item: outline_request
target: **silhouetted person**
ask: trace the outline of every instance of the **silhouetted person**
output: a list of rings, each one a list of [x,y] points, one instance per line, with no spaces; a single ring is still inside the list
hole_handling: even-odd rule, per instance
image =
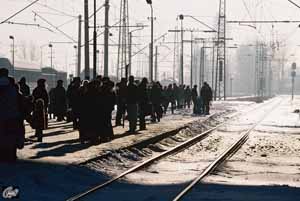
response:
[[[179,88],[174,82],[173,87],[173,91],[175,99],[176,107],[178,110],[179,106],[179,101],[180,103],[179,96]]]
[[[206,81],[205,83],[204,81],[204,84],[202,88],[201,89],[201,97],[203,101],[203,111],[205,115],[208,115],[210,110],[210,102],[212,99],[212,90]]]
[[[19,82],[20,90],[20,91],[22,94],[22,95],[26,97],[30,95],[30,88],[26,83],[26,78],[24,77],[22,77]]]
[[[167,89],[166,91],[167,103],[168,101],[167,106],[168,107],[171,102],[171,110],[172,114],[174,114],[174,110],[176,107],[176,97],[173,87],[172,89],[172,84],[170,84]]]
[[[56,88],[51,88],[49,92],[49,101],[48,114],[50,119],[55,118],[54,111],[55,104],[55,100],[54,89]]]
[[[48,126],[48,119],[47,117],[49,101],[48,93],[47,92],[45,82],[47,81],[44,79],[39,79],[37,82],[37,86],[33,91],[32,95],[34,99],[34,102],[35,104],[38,99],[42,99],[44,104],[45,117],[46,121],[46,129]]]
[[[81,87],[80,107],[79,112],[80,110],[79,117],[79,134],[80,140],[83,144],[84,141],[89,141],[95,144],[99,142],[100,142],[100,138],[102,126],[102,124],[104,121],[103,116],[104,116],[103,112],[102,101],[100,95],[100,83],[98,80],[94,80],[87,84],[86,89],[87,90],[82,90],[84,86]]]
[[[112,112],[116,103],[116,97],[115,93],[113,89],[114,88],[114,84],[108,77],[104,77],[102,81],[103,83],[101,87],[100,88],[100,100],[102,103],[101,105],[103,113],[102,112],[103,117],[103,121],[98,124],[102,124],[101,129],[101,134],[100,136],[101,142],[107,142],[113,139],[114,135],[112,124],[111,119],[112,121]]]
[[[194,85],[193,89],[192,90],[191,96],[193,104],[193,112],[195,115],[196,111],[197,99],[198,96],[197,85]]]
[[[116,91],[117,101],[117,107],[116,122],[116,126],[121,126],[122,124],[122,119],[125,114],[126,106],[127,87],[126,79],[127,78],[123,78],[122,77],[121,82],[117,83]]]
[[[135,133],[136,131],[137,118],[138,102],[138,89],[134,82],[134,76],[130,76],[129,78],[129,82],[127,86],[127,90],[126,99],[127,108],[129,124],[129,133]]]
[[[138,99],[139,111],[139,122],[140,130],[145,130],[146,128],[146,124],[145,117],[148,109],[149,101],[148,95],[147,88],[148,81],[147,78],[143,78],[141,83],[139,84],[138,89],[138,95],[139,101]]]
[[[78,129],[79,125],[80,101],[81,96],[80,95],[80,89],[81,81],[79,77],[75,77],[73,80],[73,81],[69,86],[67,91],[67,95],[69,106],[71,109],[72,119],[73,123],[73,127],[74,129]]]
[[[185,106],[186,106],[190,109],[191,102],[192,98],[192,92],[189,86],[187,86],[185,90],[185,96],[184,94],[185,100]]]
[[[8,70],[2,67],[0,70],[0,162],[15,162],[17,158],[16,153],[17,148],[23,148],[24,144],[25,129],[24,128],[22,111],[21,106],[21,101],[20,97],[23,96],[18,91],[17,87],[13,78],[8,78]]]
[[[161,106],[162,98],[161,88],[159,87],[158,83],[153,83],[152,90],[151,88],[150,95],[150,100],[153,106],[153,110],[152,121],[154,122],[158,121],[159,123],[162,116]]]
[[[54,94],[54,114],[57,118],[57,121],[61,121],[64,120],[64,116],[66,115],[67,108],[66,91],[64,87],[63,86],[63,82],[62,80],[58,80],[57,83],[57,85],[53,92]]]

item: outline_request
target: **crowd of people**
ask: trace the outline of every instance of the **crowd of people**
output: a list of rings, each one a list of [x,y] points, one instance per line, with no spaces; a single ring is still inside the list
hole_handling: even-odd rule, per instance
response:
[[[112,114],[116,107],[115,126],[124,126],[126,119],[129,123],[128,134],[135,134],[139,130],[146,130],[146,116],[150,117],[151,122],[159,122],[170,107],[172,115],[176,109],[190,108],[193,104],[193,113],[208,115],[210,108],[210,102],[212,99],[212,91],[209,85],[205,81],[198,96],[198,90],[196,85],[191,88],[189,86],[173,84],[164,87],[158,82],[148,82],[147,77],[141,80],[137,80],[131,75],[128,80],[123,77],[120,82],[116,84],[107,77],[99,76],[92,81],[82,80],[77,76],[72,80],[67,89],[64,88],[62,79],[57,81],[57,86],[47,92],[46,87],[46,79],[41,79],[37,80],[37,86],[31,93],[24,76],[17,84],[13,78],[9,77],[7,69],[0,69],[0,134],[0,161],[16,161],[16,150],[23,148],[25,132],[24,121],[25,119],[35,131],[35,135],[38,141],[42,142],[43,136],[43,130],[47,129],[48,125],[48,119],[56,119],[56,121],[73,121],[73,128],[79,130],[79,138],[81,143],[89,142],[96,143],[106,142],[112,140],[114,136],[112,121]]]

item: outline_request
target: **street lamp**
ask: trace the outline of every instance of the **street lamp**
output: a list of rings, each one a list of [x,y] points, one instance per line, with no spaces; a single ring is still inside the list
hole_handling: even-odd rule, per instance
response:
[[[13,72],[13,77],[15,74],[15,57],[14,59],[15,55],[14,53],[15,51],[15,47],[14,36],[10,35],[9,38],[10,39],[12,40],[12,64],[13,70],[12,68]]]
[[[153,11],[152,0],[146,0],[147,4],[149,4],[151,9],[151,36],[150,51],[150,58],[149,73],[149,78],[152,83],[153,79],[153,45],[154,35],[153,20]]]
[[[51,62],[50,67],[53,68],[53,50],[52,52],[53,45],[51,43],[47,46],[50,48],[50,64]]]

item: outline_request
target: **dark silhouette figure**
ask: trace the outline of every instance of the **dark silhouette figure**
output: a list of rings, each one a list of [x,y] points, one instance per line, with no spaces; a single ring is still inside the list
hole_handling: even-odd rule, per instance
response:
[[[46,80],[44,79],[39,79],[37,82],[37,86],[33,91],[32,95],[34,99],[34,104],[36,104],[37,100],[42,99],[44,104],[44,108],[46,124],[46,129],[48,126],[48,117],[47,119],[48,114],[48,110],[49,100],[48,93],[47,93],[45,84]]]
[[[49,92],[49,104],[48,111],[49,119],[51,119],[55,118],[54,115],[55,117],[54,113],[55,101],[54,89],[56,88],[51,88]]]
[[[153,108],[152,122],[156,122],[156,119],[159,123],[162,116],[162,111],[161,107],[162,99],[162,91],[158,83],[153,83],[152,90],[151,88],[150,95],[150,100],[152,104]]]
[[[13,78],[9,78],[7,69],[2,68],[0,71],[0,162],[15,162],[17,158],[16,153],[17,148],[21,149],[24,145],[25,128],[23,123],[25,115],[22,113],[23,109],[23,98],[22,94],[18,92],[18,89]]]
[[[101,126],[101,134],[100,136],[101,142],[107,142],[113,139],[114,137],[113,129],[111,119],[112,121],[112,112],[116,103],[116,97],[115,93],[113,89],[114,88],[114,84],[108,77],[104,77],[102,81],[103,81],[103,85],[100,88],[101,106],[103,118],[103,122],[98,122]]]
[[[185,95],[184,94],[185,100],[185,108],[187,106],[190,110],[190,107],[192,99],[192,92],[189,86],[187,86],[184,93]]]
[[[67,97],[70,109],[71,109],[71,116],[73,123],[73,127],[74,129],[78,129],[79,128],[79,124],[80,102],[81,95],[80,97],[80,86],[81,82],[79,77],[75,77],[72,82],[69,86],[67,92]]]
[[[61,121],[64,120],[64,116],[66,115],[67,108],[66,91],[64,87],[63,86],[63,82],[62,80],[58,80],[57,83],[57,85],[53,92],[54,98],[54,114],[57,118],[57,121]]]
[[[129,82],[127,88],[127,94],[126,99],[128,116],[129,124],[129,133],[135,133],[136,131],[137,118],[138,102],[138,88],[135,84],[133,75],[129,77]]]
[[[203,101],[203,111],[205,115],[209,115],[210,107],[210,102],[212,99],[212,90],[210,86],[209,86],[207,82],[204,82],[204,84],[202,88],[201,87],[201,92],[200,94]]]
[[[127,93],[126,78],[122,78],[120,83],[118,83],[116,88],[117,102],[117,107],[116,122],[116,126],[121,126],[122,124],[122,118],[124,119],[125,112],[126,108],[126,99]]]
[[[148,96],[147,87],[148,82],[147,78],[143,78],[141,83],[139,84],[138,89],[138,95],[139,101],[138,99],[139,111],[139,122],[140,130],[144,130],[146,129],[146,125],[145,116],[147,115],[149,107],[149,100]]]
[[[20,91],[22,94],[22,95],[26,97],[30,95],[30,88],[26,83],[26,78],[24,77],[22,77],[19,82],[20,90]]]
[[[198,96],[197,85],[194,85],[193,89],[192,90],[191,96],[193,104],[193,112],[195,115],[196,111],[197,99]]]

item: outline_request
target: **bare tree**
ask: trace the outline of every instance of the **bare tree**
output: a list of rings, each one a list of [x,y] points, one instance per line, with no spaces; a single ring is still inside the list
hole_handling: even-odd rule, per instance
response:
[[[27,59],[27,44],[25,40],[21,40],[19,44],[20,44],[18,50],[20,51],[17,51],[17,54],[20,59],[25,60]]]
[[[29,52],[30,57],[30,61],[37,61],[39,58],[37,50],[37,45],[32,41],[30,41]]]

